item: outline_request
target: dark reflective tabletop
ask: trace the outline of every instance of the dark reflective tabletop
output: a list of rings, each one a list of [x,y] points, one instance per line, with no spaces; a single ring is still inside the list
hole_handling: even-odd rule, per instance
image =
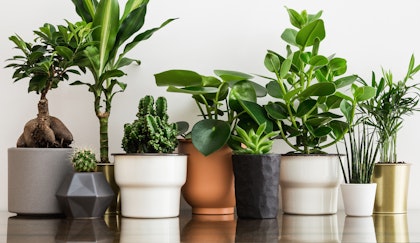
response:
[[[146,242],[253,242],[420,242],[420,211],[412,211],[406,214],[384,215],[374,215],[370,217],[348,217],[341,211],[334,215],[314,216],[304,216],[279,214],[276,219],[255,220],[239,219],[234,215],[209,216],[201,215],[192,215],[190,210],[182,210],[179,217],[160,219],[135,219],[122,217],[118,215],[107,215],[103,218],[97,219],[70,219],[55,217],[28,217],[18,216],[5,212],[0,212],[0,241],[9,243],[20,242],[30,243],[35,242]]]

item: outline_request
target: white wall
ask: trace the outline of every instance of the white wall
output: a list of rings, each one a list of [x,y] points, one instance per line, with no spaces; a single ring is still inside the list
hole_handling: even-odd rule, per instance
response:
[[[283,29],[289,26],[285,6],[299,10],[306,9],[311,13],[324,10],[323,17],[326,23],[327,37],[321,52],[327,54],[336,54],[347,59],[350,73],[356,73],[369,80],[371,70],[380,71],[380,67],[393,70],[395,76],[400,77],[404,74],[411,54],[420,55],[420,13],[420,1],[415,0],[395,1],[372,0],[368,1],[298,0],[266,0],[262,1],[240,0],[151,0],[146,23],[147,27],[155,27],[168,18],[178,17],[179,19],[167,26],[132,52],[130,56],[140,58],[143,63],[140,67],[131,67],[127,69],[128,75],[124,79],[129,85],[126,91],[115,98],[109,127],[111,152],[122,152],[120,145],[123,124],[132,121],[136,112],[138,99],[146,94],[165,95],[169,101],[170,116],[173,121],[189,119],[194,122],[197,111],[191,98],[183,95],[165,93],[164,88],[155,87],[153,74],[173,68],[193,69],[203,74],[211,75],[213,69],[227,69],[259,74],[269,74],[264,70],[263,61],[266,50],[271,49],[283,52],[284,47],[279,37]],[[7,147],[13,147],[22,130],[25,122],[36,115],[36,106],[38,97],[34,94],[27,94],[27,80],[12,84],[12,69],[0,69],[0,110],[0,210],[7,210]],[[64,19],[74,20],[78,19],[70,0],[4,1],[0,10],[1,40],[0,60],[5,64],[4,60],[16,54],[7,38],[16,32],[27,40],[32,39],[32,30],[46,22],[61,24]],[[98,149],[98,124],[93,112],[93,101],[90,93],[82,87],[71,87],[62,83],[60,88],[52,92],[49,96],[51,114],[62,119],[72,131],[75,138],[74,146],[90,146]],[[415,189],[420,183],[420,161],[416,155],[417,144],[415,138],[420,137],[420,130],[417,125],[420,121],[420,113],[407,118],[399,137],[398,151],[400,159],[413,164],[408,205],[410,209],[420,209],[420,191]],[[276,152],[286,152],[288,148],[277,146]],[[82,78],[88,80],[87,76]]]

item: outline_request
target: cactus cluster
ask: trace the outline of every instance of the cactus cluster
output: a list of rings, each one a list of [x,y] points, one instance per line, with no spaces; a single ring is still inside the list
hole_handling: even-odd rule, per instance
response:
[[[90,172],[95,171],[96,167],[96,157],[94,152],[90,149],[75,149],[71,157],[71,161],[76,172]]]
[[[177,136],[178,132],[176,123],[168,123],[167,104],[167,100],[163,97],[158,97],[155,103],[153,96],[148,95],[140,100],[138,108],[137,118],[132,124],[128,123],[124,125],[124,134],[122,142],[122,147],[126,153],[170,153],[174,151],[178,144]]]

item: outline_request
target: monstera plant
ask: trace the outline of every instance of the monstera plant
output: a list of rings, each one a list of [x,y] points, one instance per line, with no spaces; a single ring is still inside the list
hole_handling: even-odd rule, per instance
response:
[[[264,97],[267,93],[265,88],[252,81],[253,76],[243,73],[234,71],[222,70],[216,70],[213,72],[219,77],[211,76],[205,76],[189,70],[168,70],[154,75],[157,86],[168,86],[167,91],[191,95],[195,102],[199,110],[202,119],[195,123],[191,131],[186,137],[191,138],[194,145],[203,155],[207,155],[211,154],[225,145],[232,142],[231,135],[238,123],[247,131],[252,127],[256,129],[254,124],[259,124],[267,121],[266,130],[271,131],[273,127],[272,121],[269,121],[263,108],[257,105],[257,97]],[[248,122],[254,120],[260,121],[258,123]]]
[[[81,18],[88,23],[92,23],[92,39],[96,44],[91,46],[84,51],[86,59],[79,65],[87,69],[93,74],[93,81],[89,82],[76,81],[72,85],[86,85],[94,97],[94,109],[100,125],[100,161],[104,163],[109,162],[108,135],[108,123],[111,112],[112,100],[116,94],[125,90],[127,85],[119,80],[125,73],[122,68],[133,63],[140,64],[140,60],[126,57],[126,54],[139,44],[140,42],[148,39],[157,31],[174,19],[167,19],[161,26],[140,32],[144,24],[147,10],[148,0],[127,0],[121,16],[119,0],[72,0],[76,8],[76,11]]]

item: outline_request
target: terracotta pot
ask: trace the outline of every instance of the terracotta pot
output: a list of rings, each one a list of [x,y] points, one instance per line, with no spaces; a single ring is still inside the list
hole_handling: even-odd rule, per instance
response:
[[[233,214],[235,205],[234,183],[234,179],[231,156],[232,152],[230,148],[226,146],[215,152],[207,156],[202,155],[193,145],[191,140],[180,140],[178,151],[179,153],[188,154],[187,171],[187,178],[186,182],[182,188],[182,193],[185,200],[192,208],[192,214]]]

